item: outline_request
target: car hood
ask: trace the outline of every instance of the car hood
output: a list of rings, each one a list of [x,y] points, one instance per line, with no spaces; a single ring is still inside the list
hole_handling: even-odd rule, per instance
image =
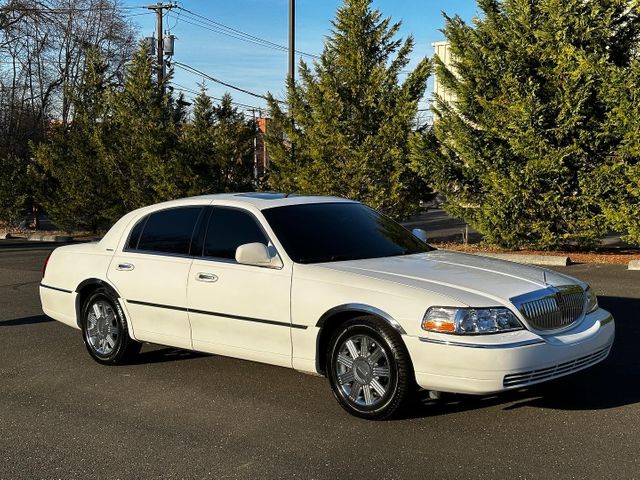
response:
[[[354,274],[391,282],[442,294],[470,306],[485,306],[510,303],[511,298],[552,286],[579,284],[584,288],[586,285],[574,278],[549,270],[491,258],[442,250],[435,251],[420,254],[326,263],[317,265],[331,270]]]

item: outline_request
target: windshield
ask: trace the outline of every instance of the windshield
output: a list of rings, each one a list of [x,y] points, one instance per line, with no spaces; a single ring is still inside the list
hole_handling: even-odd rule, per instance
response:
[[[307,204],[278,207],[263,210],[264,215],[288,254],[293,261],[299,263],[317,263],[405,255],[430,251],[434,249],[420,240],[399,224],[361,203],[323,203]]]

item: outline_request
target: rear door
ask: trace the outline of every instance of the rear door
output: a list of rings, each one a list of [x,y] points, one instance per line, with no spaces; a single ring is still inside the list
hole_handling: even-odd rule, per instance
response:
[[[192,238],[199,220],[205,210],[205,206],[185,206],[171,208],[154,212],[140,220],[133,228],[126,242],[116,253],[109,267],[108,278],[117,288],[125,301],[135,337],[140,340],[191,349],[191,334],[187,310],[186,283],[192,261],[190,254]]]
[[[290,301],[291,265],[278,269],[238,264],[234,259],[237,246],[258,241],[274,249],[255,215],[243,209],[215,206],[211,215],[206,232],[201,258],[195,258],[191,266],[188,281],[188,302],[194,349],[285,366],[291,366]]]

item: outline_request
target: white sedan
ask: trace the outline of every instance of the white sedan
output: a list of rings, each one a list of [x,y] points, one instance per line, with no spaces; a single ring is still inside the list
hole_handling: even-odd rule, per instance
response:
[[[605,360],[613,344],[615,327],[612,316],[598,306],[597,298],[586,283],[556,272],[470,255],[437,250],[398,224],[361,203],[338,198],[287,195],[270,193],[212,195],[183,199],[145,207],[123,216],[99,242],[58,247],[47,261],[39,292],[45,314],[81,331],[89,354],[101,364],[121,364],[138,352],[142,341],[268,363],[326,376],[340,405],[352,414],[367,418],[385,418],[401,410],[417,386],[433,391],[484,394],[522,387],[564,376]]]

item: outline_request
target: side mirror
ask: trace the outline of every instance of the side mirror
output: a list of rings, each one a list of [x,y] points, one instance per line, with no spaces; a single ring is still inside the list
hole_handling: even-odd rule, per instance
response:
[[[414,228],[411,232],[414,236],[420,240],[425,243],[427,242],[427,234],[425,230],[417,228]]]
[[[238,247],[235,254],[236,261],[241,264],[273,268],[278,268],[282,267],[282,263],[279,257],[276,255],[272,257],[267,246],[258,242],[245,244]]]

